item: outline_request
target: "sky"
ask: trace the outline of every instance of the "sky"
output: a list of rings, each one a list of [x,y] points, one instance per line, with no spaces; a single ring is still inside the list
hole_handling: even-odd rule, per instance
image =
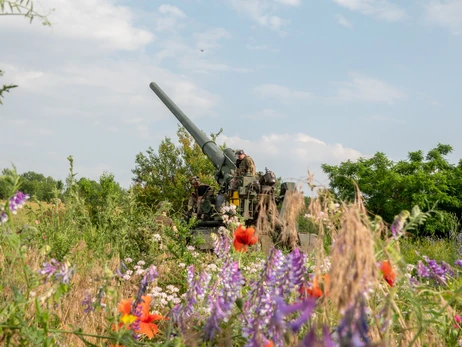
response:
[[[462,0],[176,0],[41,0],[34,3],[35,9],[48,15],[52,27],[43,26],[37,18],[32,22],[17,16],[0,16],[0,69],[5,72],[0,84],[14,83],[20,86],[6,95],[0,108],[0,138],[3,144],[0,154],[0,169],[16,165],[18,172],[33,171],[64,180],[70,168],[66,157],[72,155],[78,176],[97,180],[104,172],[113,173],[117,181],[127,189],[131,183],[137,154],[158,146],[167,137],[176,141],[177,121],[149,88],[149,83],[155,81],[198,127],[208,134],[224,129],[217,141],[235,149],[244,149],[255,161],[258,171],[270,169],[286,181],[305,182],[310,170],[318,185],[329,185],[321,166],[322,162],[333,165],[382,152],[395,161],[406,159],[408,152],[419,150],[426,152],[442,142],[455,148],[449,159],[455,163],[462,157],[462,85]]]

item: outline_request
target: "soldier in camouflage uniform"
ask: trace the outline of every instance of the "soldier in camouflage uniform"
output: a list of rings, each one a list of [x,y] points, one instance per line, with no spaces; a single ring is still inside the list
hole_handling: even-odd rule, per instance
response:
[[[212,194],[212,190],[210,186],[201,182],[197,176],[192,176],[189,180],[194,190],[191,194],[188,203],[188,214],[197,213],[201,213],[201,201]]]
[[[240,186],[240,181],[239,176],[256,176],[256,167],[254,162],[252,158],[246,154],[243,150],[237,150],[236,154],[238,158],[236,161],[236,170],[234,176],[230,182],[230,189],[235,190]]]
[[[256,169],[255,164],[253,160],[250,156],[246,155],[244,151],[242,150],[238,150],[235,154],[239,157],[236,161],[236,176],[244,176],[249,175],[254,176],[256,173]]]

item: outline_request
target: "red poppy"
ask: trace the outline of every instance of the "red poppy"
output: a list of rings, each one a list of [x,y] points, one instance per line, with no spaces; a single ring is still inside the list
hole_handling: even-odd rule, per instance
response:
[[[131,314],[131,310],[132,300],[129,299],[121,301],[118,306],[119,312],[123,314],[120,319],[119,328],[125,326],[129,329],[134,329],[135,332],[144,334],[150,338],[153,338],[158,331],[158,326],[151,322],[158,320],[165,319],[163,316],[149,313],[151,301],[152,298],[149,296],[142,296],[142,301],[138,306],[140,310],[141,314],[139,317]]]
[[[152,321],[161,320],[165,318],[161,315],[155,314],[151,314],[149,313],[151,301],[151,296],[142,296],[143,302],[140,304],[141,308],[141,315],[139,319],[139,328],[135,332],[142,333],[151,338],[158,332],[158,326]]]
[[[381,262],[379,266],[381,271],[382,271],[383,277],[388,284],[392,287],[393,287],[395,282],[396,274],[393,269],[389,261],[385,260],[386,261]]]
[[[239,252],[244,252],[247,250],[247,246],[250,246],[255,244],[258,242],[258,238],[255,234],[255,229],[252,227],[246,228],[241,225],[234,231],[234,248]]]
[[[308,296],[313,297],[319,298],[325,294],[327,296],[329,293],[330,282],[330,278],[329,274],[326,274],[321,276],[319,280],[317,279],[319,278],[314,278],[311,288],[305,288],[303,285],[301,291],[306,293]],[[320,285],[319,281],[320,283],[321,281],[321,287]]]

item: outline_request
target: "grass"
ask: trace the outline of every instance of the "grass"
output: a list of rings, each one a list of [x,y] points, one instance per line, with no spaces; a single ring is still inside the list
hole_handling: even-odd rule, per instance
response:
[[[453,264],[456,260],[460,259],[462,255],[458,253],[459,247],[460,247],[455,240],[451,239],[423,238],[417,238],[411,239],[404,239],[400,244],[400,248],[405,262],[411,264],[415,264],[425,256],[438,261],[444,261],[449,264]]]
[[[439,239],[388,238],[387,227],[378,219],[370,220],[360,200],[353,204],[335,204],[330,195],[312,199],[305,218],[301,219],[304,231],[317,232],[318,238],[315,252],[306,258],[291,250],[273,250],[269,256],[253,245],[247,253],[236,253],[232,247],[232,225],[219,239],[226,251],[219,256],[212,253],[197,251],[189,239],[191,225],[139,205],[130,196],[115,205],[108,201],[98,208],[97,218],[91,215],[89,205],[77,196],[70,196],[65,207],[31,202],[14,217],[13,223],[0,227],[0,341],[6,345],[34,345],[101,346],[114,345],[193,346],[214,345],[243,346],[246,342],[245,329],[251,329],[263,345],[270,339],[275,345],[298,346],[311,328],[319,335],[324,326],[328,332],[350,329],[350,333],[336,337],[351,346],[348,336],[361,333],[377,346],[456,346],[462,338],[462,329],[454,328],[454,316],[462,313],[462,277],[449,278],[444,284],[432,278],[421,278],[407,266],[417,263],[424,256],[453,265],[458,258],[456,241]],[[159,331],[151,340],[143,335],[140,342],[135,341],[127,324],[118,332],[121,316],[118,306],[122,299],[134,299],[143,288],[153,298],[151,312],[170,318],[156,322]],[[309,315],[299,330],[293,330],[290,324],[303,316],[304,312],[286,314],[277,326],[273,326],[278,308],[274,301],[280,295],[288,304],[317,300],[313,315]],[[74,270],[68,284],[52,274],[47,278],[38,272],[52,257]],[[313,278],[327,278],[331,280],[320,283],[322,295],[315,299],[307,297],[305,289],[314,286]],[[214,338],[207,342],[204,335],[213,314],[218,312],[226,316],[215,315],[218,329]],[[389,285],[377,264],[386,261],[392,265],[393,281]],[[145,286],[140,284],[150,266],[155,266],[158,275]],[[175,313],[184,315],[182,321],[170,310],[180,301],[181,294],[187,294]],[[90,307],[81,304],[90,297]],[[266,321],[262,319],[270,313],[275,315]],[[216,310],[219,297],[221,307]],[[412,284],[411,277],[419,284]],[[360,332],[365,325],[368,330]]]

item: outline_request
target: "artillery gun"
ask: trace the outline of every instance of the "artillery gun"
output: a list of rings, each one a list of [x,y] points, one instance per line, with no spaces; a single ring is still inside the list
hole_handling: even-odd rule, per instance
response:
[[[215,168],[215,179],[219,186],[218,192],[212,194],[201,202],[199,218],[195,234],[201,236],[206,240],[201,248],[207,249],[213,246],[209,235],[225,224],[219,212],[222,207],[236,205],[236,210],[244,219],[246,226],[252,225],[256,227],[263,250],[268,251],[274,243],[281,243],[291,247],[301,243],[302,249],[310,247],[311,242],[310,238],[300,237],[295,230],[287,230],[296,228],[296,224],[286,217],[291,198],[297,193],[295,182],[282,182],[278,194],[276,190],[276,177],[274,173],[266,168],[266,173],[260,173],[256,176],[235,176],[236,164],[236,157],[235,150],[228,148],[223,150],[193,123],[156,83],[152,82],[149,86],[159,98],[194,139]],[[237,178],[238,186],[230,188],[230,182],[233,177]]]

